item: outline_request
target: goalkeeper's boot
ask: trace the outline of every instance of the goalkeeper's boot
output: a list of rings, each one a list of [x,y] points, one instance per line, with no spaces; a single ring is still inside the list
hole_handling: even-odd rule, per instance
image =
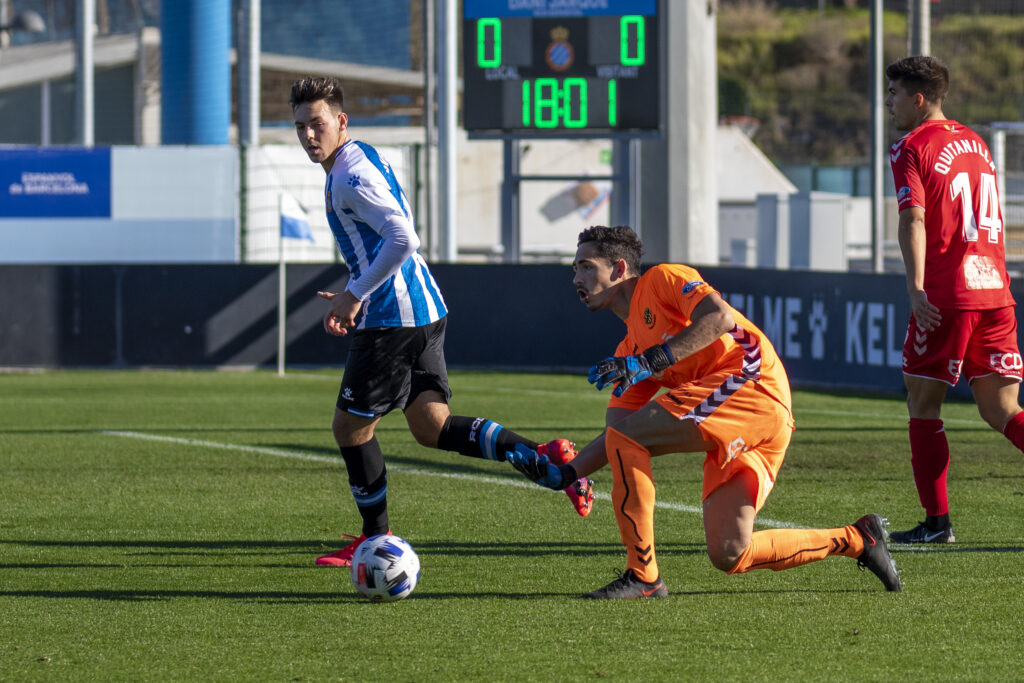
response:
[[[864,551],[857,559],[858,567],[872,571],[883,583],[887,591],[898,592],[902,591],[902,583],[895,562],[892,558],[885,541],[887,520],[876,514],[868,514],[856,521],[854,525],[862,535],[864,543]]]
[[[315,560],[315,564],[323,566],[350,567],[352,563],[353,556],[360,544],[367,539],[366,535],[361,533],[358,537],[346,534],[342,534],[342,538],[352,539],[350,543],[341,549],[329,554],[320,557]],[[387,534],[393,533],[388,529]]]
[[[578,514],[583,517],[587,516],[591,511],[594,498],[593,481],[588,478],[584,477],[577,480],[564,489]],[[567,464],[573,460],[577,454],[575,446],[571,441],[564,439],[556,439],[547,443],[539,445],[536,450],[538,456],[546,455],[553,464],[562,465]]]
[[[955,543],[954,531],[951,525],[938,529],[931,529],[924,520],[910,530],[893,532],[890,535],[890,540],[895,543],[908,544],[933,543]]]
[[[617,579],[603,587],[582,595],[581,598],[588,599],[623,599],[646,598],[660,598],[668,596],[667,587],[659,576],[654,582],[645,582],[638,578],[632,569],[628,569],[623,573],[619,574]]]

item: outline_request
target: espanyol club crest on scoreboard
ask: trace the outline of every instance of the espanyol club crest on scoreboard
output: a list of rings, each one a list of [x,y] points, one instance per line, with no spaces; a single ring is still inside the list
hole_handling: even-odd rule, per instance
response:
[[[550,31],[552,41],[545,50],[545,59],[548,65],[553,71],[560,72],[569,69],[573,64],[575,53],[572,44],[568,42],[569,32],[566,28],[560,26]]]

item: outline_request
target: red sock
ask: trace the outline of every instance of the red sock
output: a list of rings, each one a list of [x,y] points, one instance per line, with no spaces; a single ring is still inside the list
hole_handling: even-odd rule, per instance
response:
[[[1003,433],[1019,450],[1024,451],[1024,411],[1020,411],[1003,427]]]
[[[911,451],[911,461],[915,482],[922,505],[929,516],[948,515],[947,474],[950,457],[949,447],[941,419],[930,419],[910,418],[909,423],[909,435]]]

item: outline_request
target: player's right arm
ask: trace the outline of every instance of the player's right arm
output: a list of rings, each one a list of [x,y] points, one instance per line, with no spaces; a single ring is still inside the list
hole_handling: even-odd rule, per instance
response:
[[[519,471],[537,484],[556,490],[562,490],[574,480],[588,476],[608,463],[605,445],[606,432],[602,432],[599,436],[583,447],[569,465],[559,465],[551,462],[547,455],[539,456],[536,451],[523,444],[516,445],[515,450],[506,454],[507,460]],[[606,425],[610,427],[624,419],[635,411],[627,409],[608,407],[606,414]]]
[[[605,444],[605,433],[603,433],[583,447],[571,463],[579,477],[587,477],[607,464],[607,456]],[[605,422],[607,427],[612,427],[636,411],[624,408],[608,407],[606,411],[606,417]]]
[[[926,263],[926,244],[925,211],[919,206],[910,206],[899,213],[898,238],[906,270],[907,287],[911,310],[918,326],[922,329],[930,331],[940,323],[939,309],[929,301],[924,286]]]
[[[686,358],[711,345],[735,326],[731,307],[716,293],[710,290],[690,312],[691,324],[665,342],[676,360]]]
[[[921,172],[927,166],[922,163],[918,150],[918,146],[912,131],[891,147],[890,160],[899,212],[898,239],[905,266],[909,299],[912,313],[919,326],[925,330],[932,330],[939,322],[939,309],[929,302],[924,287],[926,265],[926,253],[927,237],[925,221],[925,208],[928,201]],[[939,207],[931,207],[938,212]]]

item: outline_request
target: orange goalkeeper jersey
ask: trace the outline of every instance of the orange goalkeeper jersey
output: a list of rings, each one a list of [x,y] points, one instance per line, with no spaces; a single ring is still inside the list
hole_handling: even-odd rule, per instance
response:
[[[731,309],[736,326],[713,343],[693,355],[679,360],[668,369],[627,389],[620,398],[611,397],[609,408],[639,409],[655,395],[660,387],[671,388],[697,380],[712,373],[726,371],[755,382],[772,398],[792,412],[792,399],[787,375],[779,357],[765,334],[735,309]],[[691,313],[703,298],[716,290],[706,283],[695,268],[677,264],[663,264],[652,267],[639,278],[631,299],[629,316],[626,321],[627,333],[616,349],[615,356],[635,355],[652,346],[663,343],[691,324]]]

